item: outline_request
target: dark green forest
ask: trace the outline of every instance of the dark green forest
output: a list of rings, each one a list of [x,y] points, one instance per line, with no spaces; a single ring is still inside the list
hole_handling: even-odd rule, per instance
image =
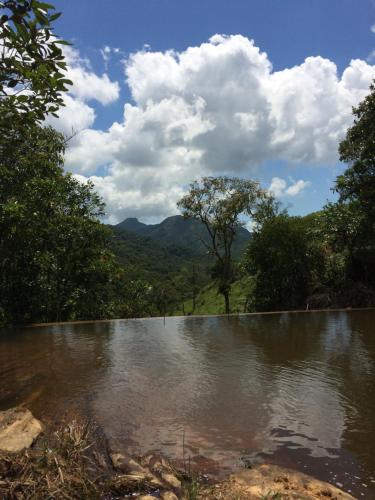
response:
[[[339,155],[344,167],[332,188],[338,201],[327,203],[319,212],[303,217],[293,217],[255,181],[232,178],[205,178],[194,182],[179,204],[182,215],[170,217],[160,224],[146,225],[132,218],[114,226],[105,225],[105,206],[91,183],[82,184],[64,170],[64,153],[69,139],[43,123],[48,114],[56,115],[71,82],[64,77],[65,63],[61,45],[68,43],[53,36],[53,22],[59,14],[42,2],[4,1],[4,14],[1,18],[1,43],[6,50],[2,50],[0,84],[0,323],[5,324],[182,314],[266,311],[277,310],[375,306],[375,86],[371,86],[367,97],[353,111],[353,122],[339,146]],[[251,235],[242,225],[247,220],[253,221]]]

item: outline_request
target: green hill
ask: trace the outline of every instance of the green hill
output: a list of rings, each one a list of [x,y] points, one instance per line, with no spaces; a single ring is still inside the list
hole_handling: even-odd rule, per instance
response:
[[[134,218],[129,218],[115,226],[109,226],[113,232],[113,250],[117,257],[120,265],[125,269],[127,280],[132,281],[141,280],[151,286],[152,291],[150,297],[152,303],[149,309],[158,314],[185,314],[193,312],[192,302],[195,296],[197,306],[194,314],[208,314],[221,313],[224,307],[222,297],[217,295],[216,288],[212,283],[212,270],[217,260],[208,254],[203,244],[198,238],[205,236],[206,228],[196,220],[186,220],[179,216],[174,216],[166,219],[159,224],[150,225],[144,224]],[[233,286],[232,297],[233,311],[243,311],[247,295],[243,290],[243,284],[239,282]],[[240,258],[249,241],[250,234],[244,227],[239,227],[237,239],[234,243],[234,257]]]
[[[207,253],[206,249],[201,239],[207,240],[207,231],[204,225],[200,222],[194,219],[185,219],[180,215],[176,215],[167,218],[158,224],[149,225],[142,223],[135,218],[129,218],[113,227],[118,230],[123,230],[130,231],[141,236],[150,238],[167,247],[175,246],[187,249],[196,254],[202,255]],[[240,225],[233,246],[233,254],[235,258],[241,256],[248,243],[251,236],[250,232]]]
[[[112,226],[114,236],[113,241],[113,249],[118,258],[119,262],[130,274],[142,279],[153,281],[160,281],[175,275],[181,271],[182,267],[203,261],[201,256],[186,248],[171,244],[167,245],[153,239],[119,227],[120,226]]]

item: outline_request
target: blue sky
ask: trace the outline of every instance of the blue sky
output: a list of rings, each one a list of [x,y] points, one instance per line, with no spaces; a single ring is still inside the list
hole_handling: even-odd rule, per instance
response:
[[[187,2],[172,0],[108,0],[104,3],[96,0],[61,0],[53,2],[63,14],[56,24],[56,34],[73,42],[74,49],[67,56],[76,85],[68,99],[65,114],[56,125],[66,132],[73,128],[77,133],[67,153],[67,166],[81,179],[91,178],[106,201],[109,219],[111,223],[131,215],[152,223],[176,212],[175,202],[196,176],[232,174],[258,179],[266,189],[270,187],[290,209],[291,213],[300,214],[319,209],[332,194],[330,190],[336,175],[343,169],[337,158],[337,144],[351,121],[350,108],[366,95],[369,83],[375,76],[375,2],[371,0],[193,0]],[[227,36],[213,38],[217,34]]]

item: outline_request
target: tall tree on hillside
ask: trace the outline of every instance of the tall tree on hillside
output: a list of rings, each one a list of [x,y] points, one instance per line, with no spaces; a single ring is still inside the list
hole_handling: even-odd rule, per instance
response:
[[[218,279],[218,291],[223,295],[225,303],[225,313],[230,314],[230,293],[233,276],[232,243],[235,239],[238,228],[243,225],[246,219],[256,219],[257,215],[261,213],[260,209],[270,198],[266,191],[260,188],[259,184],[253,181],[227,177],[204,177],[199,181],[191,183],[189,192],[178,202],[178,206],[182,211],[184,217],[197,219],[203,223],[207,231],[207,238],[201,238],[202,243],[216,260],[216,268]]]
[[[344,212],[351,211],[356,222],[355,233],[347,234],[348,247],[350,254],[348,274],[350,278],[375,287],[375,85],[371,84],[369,95],[353,110],[354,118],[354,125],[348,129],[346,137],[339,145],[340,160],[348,164],[348,168],[336,180],[335,190],[339,195],[338,209],[341,205]],[[337,208],[335,212],[340,212]]]

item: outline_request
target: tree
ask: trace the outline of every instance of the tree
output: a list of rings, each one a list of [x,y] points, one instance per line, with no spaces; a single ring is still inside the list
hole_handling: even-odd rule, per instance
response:
[[[178,206],[182,211],[184,217],[197,219],[203,223],[207,231],[208,238],[199,238],[210,254],[216,259],[216,270],[218,277],[218,291],[223,295],[225,302],[225,313],[230,314],[230,292],[233,276],[232,245],[238,229],[244,222],[247,217],[256,220],[256,216],[263,204],[271,197],[260,187],[258,183],[250,180],[244,180],[234,177],[204,177],[199,181],[191,183],[189,192],[178,202]]]
[[[353,224],[349,224],[347,233],[344,242],[341,230],[341,240],[335,243],[341,243],[341,248],[346,247],[350,253],[348,272],[349,277],[356,281],[360,281],[375,288],[375,85],[371,84],[370,93],[353,111],[354,117],[354,125],[348,129],[345,139],[339,145],[340,160],[348,164],[348,168],[337,178],[334,190],[339,194],[339,199],[335,213],[345,213],[349,211],[356,223],[353,229]]]
[[[41,123],[49,113],[54,114],[63,103],[63,93],[70,82],[65,75],[66,66],[60,45],[68,43],[57,39],[52,32],[52,24],[59,16],[52,5],[35,0],[5,0],[0,3],[2,14],[0,18],[0,321],[14,322],[47,321],[74,319],[93,319],[114,316],[118,304],[116,293],[121,272],[110,249],[112,234],[99,220],[104,213],[104,204],[90,183],[83,184],[62,169],[66,138],[50,127],[42,127]]]
[[[311,281],[311,267],[313,263],[312,253],[309,247],[310,240],[307,229],[302,218],[289,216],[284,213],[264,222],[262,226],[254,233],[249,245],[245,259],[245,269],[256,278],[252,301],[255,309],[263,311],[272,310],[299,309],[305,307]]]
[[[118,268],[109,248],[111,233],[99,220],[103,213],[104,205],[90,183],[82,184],[71,175],[63,172],[64,137],[49,127],[29,126],[19,130],[20,148],[14,140],[9,150],[9,156],[2,156],[0,164],[0,309],[5,320],[9,322],[50,321],[73,319],[103,318],[113,315],[115,298],[113,292]]]
[[[0,3],[2,14],[0,18],[0,128],[2,133],[12,130],[11,125],[17,114],[21,113],[23,120],[42,121],[48,113],[56,114],[59,107],[64,105],[62,94],[72,82],[65,77],[66,65],[60,44],[69,44],[65,41],[57,39],[53,34],[52,23],[61,15],[54,12],[54,7],[50,4],[34,0],[5,0]]]

